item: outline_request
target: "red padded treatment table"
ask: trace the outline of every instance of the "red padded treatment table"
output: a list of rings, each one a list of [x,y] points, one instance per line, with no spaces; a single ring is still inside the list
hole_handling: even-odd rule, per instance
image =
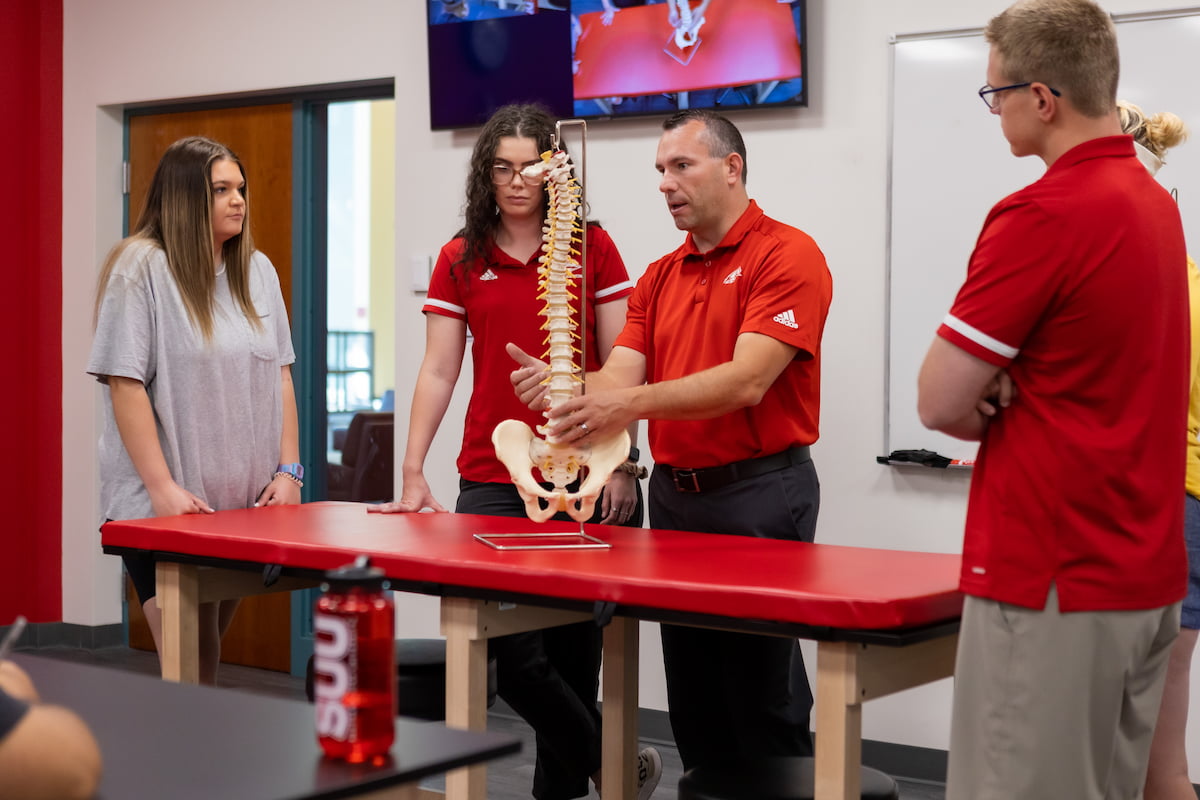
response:
[[[615,13],[612,26],[603,26],[600,11],[581,15],[582,34],[576,46],[575,58],[581,65],[574,78],[574,95],[579,99],[681,92],[796,78],[801,74],[800,50],[789,4],[768,0],[720,0],[711,4],[705,14],[706,23],[699,29],[700,44],[686,65],[663,51],[675,33],[668,20],[669,5],[664,3],[626,8]]]
[[[612,545],[606,550],[496,550],[474,539],[474,534],[579,531],[574,525],[459,514],[368,514],[363,504],[318,503],[108,523],[101,530],[105,552],[151,551],[158,555],[158,595],[163,614],[163,677],[194,682],[198,677],[197,605],[202,602],[314,585],[320,573],[367,553],[399,588],[442,597],[442,632],[447,638],[447,724],[480,731],[486,727],[486,642],[488,638],[614,614],[604,633],[604,779],[607,797],[636,798],[638,624],[641,619],[814,639],[819,643],[816,677],[817,793],[819,800],[859,797],[862,701],[951,675],[962,599],[957,590],[960,556],[777,541],[734,536],[588,525],[587,533]],[[482,800],[486,795],[486,770],[478,765],[448,775],[446,796],[459,800]],[[281,565],[284,578],[270,587],[263,587],[262,568]]]

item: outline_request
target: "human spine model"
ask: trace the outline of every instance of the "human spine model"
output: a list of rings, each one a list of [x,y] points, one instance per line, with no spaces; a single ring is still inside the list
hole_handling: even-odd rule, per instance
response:
[[[698,21],[694,20],[690,0],[670,0],[670,18],[676,21],[675,45],[682,50],[697,43],[699,30],[706,20],[702,16]]]
[[[581,187],[573,175],[571,160],[563,150],[543,153],[541,163],[524,169],[525,177],[543,179],[548,186],[549,204],[543,235],[539,288],[546,303],[541,312],[548,348],[543,356],[549,367],[547,409],[573,397],[582,382],[582,369],[578,362],[580,333],[572,316],[573,305],[578,299],[582,267],[577,259],[583,232],[580,226]],[[508,470],[532,520],[542,523],[561,510],[582,523],[591,517],[600,492],[615,468],[625,460],[629,450],[629,437],[625,430],[605,441],[565,444],[535,437],[529,426],[518,420],[505,420],[495,428],[492,438],[498,457]],[[571,494],[565,490],[586,465],[588,472],[578,491]],[[548,491],[532,478],[530,467],[538,467],[544,480],[554,486]],[[537,432],[546,437],[547,428],[538,426]],[[539,498],[548,501],[543,509]]]

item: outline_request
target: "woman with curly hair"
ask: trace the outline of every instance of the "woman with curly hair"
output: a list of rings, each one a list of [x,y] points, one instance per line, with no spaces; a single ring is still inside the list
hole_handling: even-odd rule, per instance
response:
[[[498,109],[482,129],[470,158],[463,228],[441,249],[423,309],[427,327],[426,350],[414,389],[403,468],[403,490],[399,501],[379,507],[384,512],[446,511],[433,496],[424,473],[424,462],[456,385],[470,332],[473,384],[459,459],[460,486],[456,512],[524,518],[525,506],[491,443],[492,430],[503,420],[518,419],[535,428],[546,420],[516,399],[509,380],[511,361],[504,348],[510,341],[530,353],[544,349],[538,269],[548,197],[540,179],[522,178],[521,169],[539,163],[541,153],[551,149],[556,121],[538,105],[509,105]],[[498,661],[497,693],[533,727],[538,745],[533,795],[540,800],[562,800],[587,795],[589,777],[598,783],[600,763],[600,717],[597,705],[602,632],[592,622],[491,639],[488,650]],[[588,226],[585,304],[587,364],[602,364],[625,321],[626,299],[634,286],[608,233],[594,224]],[[626,464],[612,475],[591,522],[639,526],[642,515],[634,447]],[[640,797],[649,798],[662,768],[657,753],[648,749],[639,756]]]

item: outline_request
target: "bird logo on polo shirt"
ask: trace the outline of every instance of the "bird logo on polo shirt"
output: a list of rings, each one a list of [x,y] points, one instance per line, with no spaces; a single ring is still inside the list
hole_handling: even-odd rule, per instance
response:
[[[776,322],[793,329],[798,329],[798,327],[793,310],[789,309],[774,316],[772,319]]]
[[[742,276],[742,267],[738,266],[735,270],[728,274],[723,280],[723,284],[728,285],[733,284],[736,280]]]
[[[498,275],[493,272],[491,268],[488,268],[480,277],[480,281],[492,281],[498,279]]]

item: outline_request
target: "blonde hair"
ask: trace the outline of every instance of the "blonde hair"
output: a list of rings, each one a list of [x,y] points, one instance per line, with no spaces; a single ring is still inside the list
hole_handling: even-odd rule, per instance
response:
[[[1132,135],[1136,141],[1160,159],[1164,159],[1166,151],[1185,141],[1188,136],[1188,130],[1184,122],[1175,114],[1168,112],[1161,112],[1148,117],[1138,105],[1119,99],[1117,107],[1123,132]]]
[[[107,256],[99,277],[95,308],[97,318],[114,266],[128,247],[137,242],[148,242],[164,252],[171,275],[179,290],[190,320],[206,341],[211,340],[214,326],[214,294],[217,280],[213,260],[212,196],[211,175],[213,164],[226,159],[236,164],[244,180],[246,171],[237,156],[226,146],[202,137],[188,137],[171,143],[158,163],[148,191],[146,203],[132,235],[117,244]],[[241,233],[223,243],[222,253],[231,292],[247,319],[260,331],[263,325],[250,297],[249,266],[254,249],[249,227],[249,185],[244,193],[246,211]]]
[[[1111,112],[1115,105],[1119,73],[1119,56],[1115,28],[1109,15],[1091,0],[1021,0],[991,20],[986,27],[985,36],[999,57],[1005,78],[1014,83],[1037,81],[1055,89],[1076,109],[1087,117],[1096,118]]]

